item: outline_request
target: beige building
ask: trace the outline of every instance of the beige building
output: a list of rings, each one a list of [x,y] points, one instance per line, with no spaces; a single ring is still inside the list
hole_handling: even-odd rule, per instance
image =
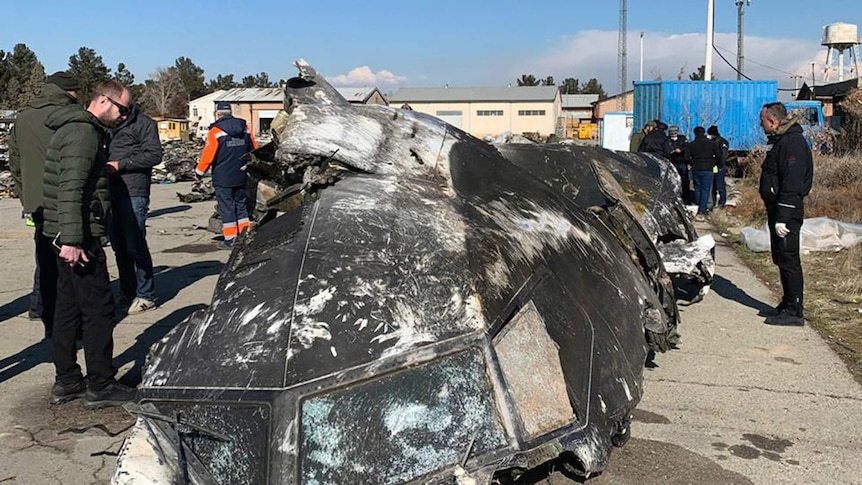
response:
[[[360,87],[356,88],[352,87],[337,87],[336,90],[349,102],[353,104],[370,104],[387,106],[388,102],[376,87],[369,88],[365,87]]]
[[[523,87],[487,88],[402,88],[390,97],[389,104],[395,107],[401,107],[406,104],[414,110],[435,116],[477,137],[495,137],[505,132],[518,134],[529,133],[536,133],[544,137],[555,133],[561,110],[561,97],[556,86]]]
[[[634,107],[634,100],[633,91],[627,91],[627,92],[609,97],[592,103],[594,108],[594,119],[600,119],[604,118],[605,113],[612,112],[629,111],[633,111]]]
[[[208,128],[215,120],[214,114],[215,104],[215,100],[220,96],[225,93],[225,90],[217,90],[212,93],[205,95],[190,101],[188,111],[189,129],[194,137],[205,138]]]

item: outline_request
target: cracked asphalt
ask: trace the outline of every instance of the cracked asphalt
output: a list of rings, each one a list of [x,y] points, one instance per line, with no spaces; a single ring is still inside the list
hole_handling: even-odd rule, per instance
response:
[[[614,450],[606,473],[587,481],[595,485],[722,484],[862,484],[862,389],[813,329],[765,327],[756,312],[776,302],[768,287],[756,280],[718,236],[716,283],[702,302],[682,309],[682,348],[656,357],[657,367],[645,370],[645,395],[634,416],[631,441],[623,448]],[[77,402],[51,407],[47,401],[53,379],[50,351],[41,341],[41,323],[26,319],[27,297],[33,280],[32,230],[23,226],[18,200],[0,199],[0,376],[0,484],[109,484],[119,446],[133,420],[120,409],[87,411]],[[120,380],[136,385],[148,348],[192,312],[207,305],[227,252],[217,251],[205,227],[215,203],[180,204],[174,193],[188,192],[191,184],[154,185],[147,233],[157,271],[156,281],[160,304],[157,310],[123,319],[115,330],[115,362]],[[522,477],[519,483],[567,484],[574,481],[551,466]]]

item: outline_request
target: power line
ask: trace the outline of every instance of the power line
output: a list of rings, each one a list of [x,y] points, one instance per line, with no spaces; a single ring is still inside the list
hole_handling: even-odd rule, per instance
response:
[[[721,59],[732,69],[739,75],[747,80],[751,81],[752,79],[740,71],[729,62],[721,53],[715,45],[712,46]],[[776,90],[781,91],[795,92],[799,90],[798,89],[779,88]],[[786,72],[779,69],[771,68],[781,72]],[[750,60],[752,59],[746,59],[757,64],[759,64],[755,61]],[[787,73],[792,76],[796,76],[793,74]],[[770,67],[768,66],[762,66],[765,67]]]
[[[765,68],[771,69],[788,75],[795,75],[795,73],[789,72],[757,61],[750,58],[746,56],[745,59],[746,60]],[[718,46],[714,46],[718,49],[724,50],[729,53],[731,53],[734,51]]]

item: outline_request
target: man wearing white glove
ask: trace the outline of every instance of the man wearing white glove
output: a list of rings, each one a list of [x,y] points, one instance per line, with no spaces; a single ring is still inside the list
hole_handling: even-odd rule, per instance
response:
[[[765,323],[773,325],[794,326],[804,325],[803,302],[803,275],[800,256],[800,232],[804,215],[803,201],[811,189],[813,177],[813,163],[811,151],[803,135],[803,131],[793,116],[789,116],[783,103],[770,103],[761,108],[760,123],[769,140],[769,149],[763,163],[760,181],[760,195],[765,205],[769,223],[772,259],[779,269],[783,293],[782,300],[776,309],[767,316]]]

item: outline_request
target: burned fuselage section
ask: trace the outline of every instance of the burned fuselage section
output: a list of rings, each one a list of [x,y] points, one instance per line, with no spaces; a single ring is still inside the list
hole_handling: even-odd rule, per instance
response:
[[[294,199],[292,207],[239,242],[218,281],[211,306],[178,326],[154,348],[144,375],[136,428],[120,456],[114,482],[138,484],[180,479],[199,484],[254,483],[436,483],[457,480],[486,483],[502,469],[532,466],[569,452],[584,475],[603,470],[613,443],[625,441],[631,412],[642,395],[642,370],[649,336],[672,336],[677,322],[676,308],[658,272],[641,262],[627,235],[638,222],[616,209],[620,202],[598,189],[587,205],[531,175],[490,146],[430,116],[391,108],[348,105],[312,68],[299,61],[300,76],[289,81],[285,101],[287,116],[271,160],[255,162],[271,174],[281,200]],[[651,339],[659,351],[668,342]]]

